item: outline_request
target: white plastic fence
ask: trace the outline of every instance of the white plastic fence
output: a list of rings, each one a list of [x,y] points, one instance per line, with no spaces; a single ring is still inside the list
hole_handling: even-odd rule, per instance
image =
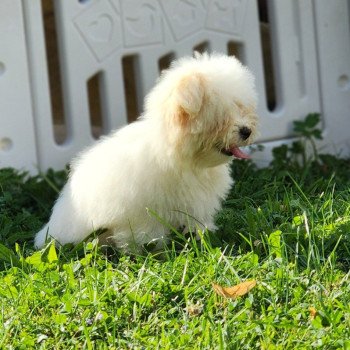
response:
[[[228,52],[231,45],[241,58],[255,73],[260,97],[261,134],[260,141],[265,143],[266,151],[256,157],[268,161],[270,147],[291,138],[292,120],[304,118],[309,112],[321,112],[323,117],[324,145],[336,152],[350,153],[350,35],[349,20],[350,2],[346,0],[268,0],[269,31],[271,35],[271,43],[274,79],[274,108],[268,108],[264,64],[258,8],[258,1],[254,0],[46,0],[53,1],[60,62],[66,136],[59,144],[54,135],[59,127],[53,121],[42,5],[41,0],[0,0],[0,167],[11,166],[35,171],[50,168],[63,168],[75,154],[94,141],[90,115],[88,81],[95,76],[99,76],[99,86],[103,133],[128,123],[123,64],[125,57],[132,57],[136,88],[138,110],[142,111],[142,99],[153,85],[159,73],[162,58],[174,58],[191,54],[197,46],[211,51]]]

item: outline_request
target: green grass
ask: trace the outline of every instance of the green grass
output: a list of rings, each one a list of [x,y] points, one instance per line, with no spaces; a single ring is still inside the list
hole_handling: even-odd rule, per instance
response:
[[[101,251],[94,240],[74,248],[68,246],[57,251],[52,245],[37,253],[33,248],[32,236],[47,218],[58,190],[65,181],[66,172],[52,172],[32,178],[10,169],[0,169],[0,247],[1,349],[272,349],[350,349],[350,161],[330,156],[317,156],[317,160],[300,165],[279,155],[287,150],[275,150],[275,161],[268,168],[258,169],[250,162],[234,161],[233,173],[236,183],[216,220],[220,230],[215,234],[204,232],[200,243],[189,237],[170,245],[160,259],[151,254],[143,256],[125,256],[111,249]],[[248,279],[255,279],[259,284],[247,295],[235,300],[224,299],[213,292],[211,283],[216,282],[227,287]],[[310,307],[317,310],[316,317],[311,316]]]

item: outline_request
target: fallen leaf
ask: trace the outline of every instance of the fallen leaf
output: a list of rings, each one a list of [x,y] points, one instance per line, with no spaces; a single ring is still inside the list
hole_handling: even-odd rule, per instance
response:
[[[228,298],[235,299],[248,293],[251,289],[255,287],[257,283],[256,280],[250,280],[241,283],[234,286],[228,287],[223,287],[217,284],[213,283],[212,282],[212,286],[215,292],[219,295]]]
[[[316,317],[317,313],[317,312],[316,308],[312,307],[309,307],[309,311],[310,313],[311,319],[314,319]]]

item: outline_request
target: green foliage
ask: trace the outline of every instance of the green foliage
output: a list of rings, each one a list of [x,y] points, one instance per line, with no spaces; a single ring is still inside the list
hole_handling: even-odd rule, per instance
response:
[[[290,166],[298,167],[299,164],[304,168],[309,166],[314,161],[318,161],[319,159],[315,140],[322,140],[322,130],[318,127],[321,121],[320,114],[316,113],[308,114],[305,119],[301,121],[293,121],[293,130],[298,139],[289,145],[285,144],[275,148],[273,151],[274,160],[272,162],[274,166],[285,166],[292,167]],[[308,156],[310,147],[312,151],[312,157]]]
[[[0,348],[9,349],[318,349],[350,349],[350,194],[350,161],[329,155],[319,155],[310,144],[322,135],[317,130],[319,116],[312,115],[294,125],[301,138],[295,145],[281,147],[274,151],[274,159],[268,168],[259,169],[250,161],[234,161],[232,172],[236,182],[217,218],[218,232],[199,231],[200,241],[196,240],[195,232],[183,237],[181,230],[170,227],[175,239],[162,255],[147,253],[143,256],[125,256],[111,248],[97,246],[96,232],[86,241],[74,247],[70,245],[58,248],[51,244],[41,251],[33,251],[32,236],[47,218],[54,201],[66,178],[66,172],[52,172],[35,177],[10,169],[0,169],[0,289],[1,307]],[[227,287],[249,279],[257,280],[257,286],[247,296],[234,300],[224,300],[213,293],[211,283],[215,282]],[[156,218],[157,213],[149,212]]]

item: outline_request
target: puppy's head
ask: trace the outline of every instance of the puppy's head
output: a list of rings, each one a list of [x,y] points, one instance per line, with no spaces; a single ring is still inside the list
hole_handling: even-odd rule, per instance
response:
[[[187,162],[203,167],[215,166],[230,161],[232,157],[241,158],[249,157],[238,148],[251,144],[257,135],[257,126],[258,120],[256,112],[257,98],[253,75],[235,57],[216,54],[198,54],[193,58],[184,58],[173,63],[169,70],[163,73],[158,83],[146,99],[146,117],[158,119],[174,153],[180,161]]]

